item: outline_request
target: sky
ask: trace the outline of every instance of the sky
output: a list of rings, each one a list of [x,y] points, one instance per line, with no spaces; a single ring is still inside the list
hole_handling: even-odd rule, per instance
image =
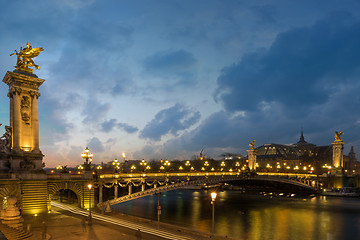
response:
[[[256,139],[256,146],[268,143],[292,144],[297,142],[302,128],[307,141],[320,146],[329,145],[334,141],[334,131],[344,131],[343,139],[346,143],[344,151],[346,155],[353,145],[358,157],[360,153],[360,42],[360,2],[356,0],[305,0],[301,1],[275,0],[258,1],[232,0],[174,0],[170,1],[160,0],[76,0],[10,1],[0,0],[0,75],[4,76],[8,70],[13,72],[17,57],[9,55],[28,42],[34,47],[43,47],[44,51],[33,61],[42,69],[33,71],[38,77],[46,80],[40,88],[39,109],[40,147],[47,167],[59,165],[75,166],[83,162],[80,155],[87,146],[94,155],[93,163],[108,162],[115,158],[122,159],[121,155],[124,151],[129,159],[155,160],[160,159],[189,159],[204,149],[205,155],[218,159],[222,153],[227,152],[245,155],[251,141]],[[9,111],[8,86],[1,82],[0,93],[0,114],[1,132],[5,132],[4,125],[9,125]]]

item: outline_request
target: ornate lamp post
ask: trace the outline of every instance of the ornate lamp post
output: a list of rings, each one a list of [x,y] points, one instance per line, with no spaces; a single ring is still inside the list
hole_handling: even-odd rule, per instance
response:
[[[92,184],[88,184],[89,192],[89,218],[88,225],[92,225],[92,221],[91,208],[91,192]]]
[[[141,162],[140,163],[140,164],[143,168],[143,172],[147,171],[146,170],[147,163],[143,158]]]
[[[85,170],[90,171],[91,169],[91,165],[93,154],[89,151],[88,147],[86,147],[85,152],[81,154],[81,156],[84,160],[85,158],[84,166]]]
[[[211,200],[212,208],[212,225],[211,232],[213,236],[214,232],[214,227],[215,217],[214,219],[215,214],[215,210],[214,205],[215,207],[215,202],[217,195],[217,193],[216,192],[212,192],[211,194],[212,202]]]
[[[55,168],[60,171],[64,168],[60,165],[60,164]]]
[[[120,163],[117,159],[113,159],[115,160],[112,162],[112,166],[113,165],[115,169],[115,173],[119,173],[118,172],[120,168]]]
[[[165,160],[164,165],[166,169],[166,171],[169,171],[171,163],[169,162],[171,161]]]

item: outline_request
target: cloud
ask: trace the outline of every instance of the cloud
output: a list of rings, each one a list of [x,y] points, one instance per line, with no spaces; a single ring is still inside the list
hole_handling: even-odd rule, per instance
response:
[[[181,131],[187,129],[198,122],[200,118],[200,112],[191,111],[184,106],[180,104],[175,104],[174,106],[166,109],[162,110],[156,114],[154,119],[149,122],[140,133],[140,138],[145,138],[156,141],[160,141],[161,137],[169,133],[175,136]]]
[[[218,88],[216,92],[216,99],[222,102],[227,111],[255,111],[260,109],[263,103],[275,102],[284,106],[287,110],[287,114],[292,114],[297,117],[308,112],[309,107],[324,104],[341,84],[351,84],[354,80],[353,76],[358,73],[360,65],[360,48],[357,44],[360,40],[360,23],[355,21],[346,14],[338,13],[318,22],[310,27],[296,28],[279,34],[269,49],[249,54],[243,57],[241,61],[223,69],[218,81]]]
[[[134,127],[126,123],[118,123],[117,127],[118,125],[118,129],[119,128],[123,130],[128,133],[133,133],[138,131],[138,128],[136,127]]]
[[[126,123],[118,123],[116,119],[111,119],[109,120],[105,120],[101,125],[101,131],[105,132],[109,132],[113,130],[114,127],[118,127],[117,128],[122,130],[128,133],[133,133],[138,131],[138,128],[130,125]]]
[[[87,145],[90,150],[94,152],[104,152],[105,150],[105,148],[101,141],[96,137],[94,137],[90,139]]]
[[[242,154],[246,154],[249,142],[256,139],[258,145],[269,143],[280,143],[287,144],[296,143],[299,139],[300,128],[304,129],[306,141],[319,145],[330,145],[333,140],[334,131],[345,131],[344,139],[349,145],[359,146],[357,133],[360,129],[358,122],[360,115],[358,108],[360,104],[360,84],[358,80],[360,76],[360,48],[357,43],[360,39],[360,22],[353,19],[345,14],[337,13],[317,22],[312,26],[293,29],[280,33],[268,51],[264,49],[244,56],[241,61],[223,69],[218,79],[217,99],[223,103],[225,110],[214,113],[201,122],[198,127],[176,138],[168,140],[163,146],[164,150],[175,155],[179,154],[185,150],[191,152],[204,148],[213,154],[219,154],[230,149],[240,149]]]
[[[93,98],[90,98],[87,102],[86,107],[83,109],[82,114],[86,117],[83,119],[83,123],[87,124],[90,123],[96,123],[100,121],[105,117],[107,113],[110,109],[110,104],[108,103],[103,103],[103,104]]]
[[[183,85],[187,83],[195,77],[196,65],[197,61],[193,54],[185,50],[181,49],[181,50],[172,51],[170,50],[166,51],[158,52],[144,59],[143,64],[144,69],[146,74],[150,74],[157,77],[168,79],[173,79],[177,80],[176,85]]]
[[[40,134],[41,138],[40,140],[42,145],[52,145],[58,142],[70,139],[70,132],[74,127],[73,123],[69,122],[67,118],[67,114],[69,110],[74,109],[79,103],[80,99],[78,95],[70,93],[68,94],[64,94],[62,99],[58,100],[54,97],[46,86],[41,88],[41,95],[38,100],[39,110],[39,118]]]

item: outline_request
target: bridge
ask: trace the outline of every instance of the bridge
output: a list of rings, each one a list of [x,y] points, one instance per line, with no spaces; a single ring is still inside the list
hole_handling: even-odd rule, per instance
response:
[[[320,184],[319,180],[316,175],[308,174],[276,174],[246,175],[230,172],[214,172],[210,173],[173,173],[161,174],[157,173],[145,174],[111,174],[99,176],[102,180],[98,182],[99,194],[99,202],[97,206],[101,208],[147,196],[157,194],[162,192],[185,188],[189,186],[200,185],[210,185],[227,182],[240,181],[257,181],[276,182],[295,186],[314,192],[318,191]],[[104,186],[108,188],[114,187],[115,194],[115,198],[102,203],[102,187]],[[125,188],[126,186],[128,189],[128,194],[123,196],[118,197],[117,191],[118,186]],[[132,186],[138,187],[142,186],[140,191],[132,193]],[[111,183],[106,184],[106,179],[111,181]],[[146,185],[153,188],[145,189]]]
[[[77,196],[77,206],[81,208],[89,208],[89,206],[97,206],[103,208],[108,205],[112,205],[162,192],[185,188],[192,185],[197,185],[201,186],[236,181],[247,181],[254,182],[259,181],[272,182],[276,182],[290,185],[300,187],[309,191],[317,191],[320,187],[321,180],[314,175],[308,174],[279,174],[259,173],[256,175],[247,175],[231,172],[204,172],[182,173],[151,173],[127,174],[123,173],[105,174],[100,175],[96,180],[91,172],[84,172],[80,174],[61,173],[57,174],[31,174],[27,173],[17,174],[4,174],[0,175],[0,199],[10,196],[16,196],[20,203],[24,214],[36,214],[45,213],[51,210],[51,202],[57,192],[67,189],[71,190]],[[103,188],[110,188],[114,190],[113,198],[103,202]],[[124,196],[119,196],[118,191],[118,187],[128,189]],[[91,184],[93,188],[89,189],[87,184]],[[133,190],[139,190],[134,193]]]

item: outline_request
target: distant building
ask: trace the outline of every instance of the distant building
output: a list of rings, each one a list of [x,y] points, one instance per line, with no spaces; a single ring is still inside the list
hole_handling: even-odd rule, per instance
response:
[[[330,173],[333,156],[333,145],[323,146],[317,146],[314,144],[306,142],[302,130],[298,143],[285,145],[281,144],[265,144],[256,148],[256,167],[258,171],[279,172],[288,172],[311,173],[319,174],[326,173]],[[357,162],[353,147],[352,147],[348,156],[344,156],[344,173],[348,175],[353,175],[359,173],[360,163]]]

